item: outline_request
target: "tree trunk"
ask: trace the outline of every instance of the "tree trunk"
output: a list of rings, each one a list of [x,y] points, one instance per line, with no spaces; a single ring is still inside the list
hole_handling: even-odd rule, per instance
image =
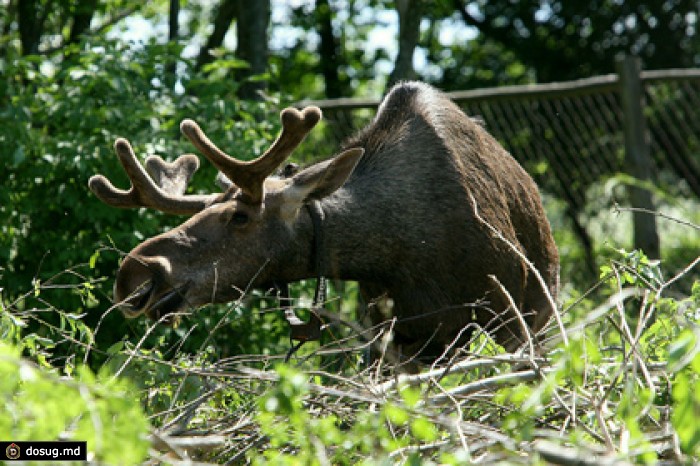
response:
[[[89,30],[95,11],[98,5],[97,0],[79,0],[76,5],[69,37],[68,43],[73,43],[78,41],[83,33]]]
[[[169,41],[173,42],[178,40],[179,36],[179,20],[180,4],[180,0],[170,0],[169,9]]]
[[[171,44],[175,45],[179,39],[179,22],[180,0],[170,0],[169,9],[169,35],[168,39]],[[174,88],[177,81],[177,56],[172,52],[168,55],[165,70],[165,77],[166,85],[170,88]]]
[[[236,15],[238,3],[238,0],[222,0],[218,8],[214,21],[214,29],[205,44],[200,50],[195,66],[195,70],[199,71],[205,65],[210,63],[213,59],[209,52],[215,48],[220,47],[231,24]]]
[[[319,64],[321,72],[324,78],[325,88],[325,96],[328,98],[338,98],[345,96],[345,80],[341,80],[338,70],[340,66],[340,57],[338,40],[333,33],[332,21],[333,13],[329,4],[328,0],[317,0],[315,10],[320,38],[319,50],[320,60]]]
[[[267,33],[270,17],[270,0],[260,0],[253,2],[248,2],[240,0],[239,4],[237,30],[237,56],[250,64],[250,68],[244,72],[239,74],[240,79],[244,80],[251,76],[263,74],[267,71],[268,59],[268,37]],[[261,81],[248,81],[241,86],[239,96],[245,99],[256,99],[260,97],[259,92],[265,89],[265,83]]]
[[[416,75],[413,66],[413,58],[414,52],[420,37],[420,25],[422,17],[423,4],[423,0],[396,0],[396,8],[399,18],[399,38],[398,43],[399,47],[394,69],[389,77],[388,88],[400,80],[414,79]]]
[[[39,0],[19,0],[17,8],[18,18],[18,24],[22,53],[24,56],[38,53],[38,50],[43,28],[43,21],[40,15],[40,4]]]

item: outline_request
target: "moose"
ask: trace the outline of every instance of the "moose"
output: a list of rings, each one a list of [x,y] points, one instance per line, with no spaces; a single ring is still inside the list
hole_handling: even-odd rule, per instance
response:
[[[138,244],[122,261],[114,286],[114,300],[128,318],[143,314],[160,321],[206,304],[236,300],[252,287],[265,288],[324,275],[332,279],[357,281],[372,325],[391,322],[392,344],[402,355],[434,361],[450,348],[467,343],[476,328],[487,332],[509,351],[533,340],[551,317],[559,283],[559,257],[535,182],[508,152],[486,131],[482,123],[467,116],[447,95],[420,81],[397,83],[383,99],[371,124],[343,144],[338,155],[301,169],[286,168],[283,176],[274,174],[322,117],[319,109],[312,106],[300,110],[290,107],[281,112],[282,131],[266,152],[253,161],[240,161],[216,147],[193,120],[183,120],[180,130],[220,172],[222,192],[211,194],[185,194],[186,186],[199,164],[196,155],[184,154],[171,164],[151,155],[141,167],[128,141],[120,138],[115,143],[116,152],[132,183],[128,191],[115,188],[102,174],[89,179],[89,188],[105,203],[119,208],[146,207],[169,213],[191,216],[182,225]]]

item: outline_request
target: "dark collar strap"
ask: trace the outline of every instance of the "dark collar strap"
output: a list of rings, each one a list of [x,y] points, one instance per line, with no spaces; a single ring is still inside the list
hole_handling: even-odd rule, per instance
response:
[[[313,260],[315,264],[317,283],[314,298],[313,306],[317,307],[326,301],[326,288],[324,254],[322,250],[324,241],[322,224],[325,217],[319,201],[314,200],[304,204],[310,216],[312,221],[314,237],[313,241],[314,245],[313,250]]]
[[[320,312],[323,308],[323,304],[326,300],[327,289],[324,274],[325,265],[323,259],[324,255],[322,251],[323,241],[323,225],[324,214],[319,201],[313,200],[304,205],[312,221],[313,229],[313,237],[312,260],[315,266],[317,280],[309,322],[304,322],[296,316],[293,308],[290,304],[289,295],[289,285],[285,283],[278,286],[280,293],[280,304],[285,310],[285,317],[290,326],[290,339],[298,341],[297,345],[293,344],[286,356],[285,363],[307,341],[316,341],[320,339],[322,326]]]

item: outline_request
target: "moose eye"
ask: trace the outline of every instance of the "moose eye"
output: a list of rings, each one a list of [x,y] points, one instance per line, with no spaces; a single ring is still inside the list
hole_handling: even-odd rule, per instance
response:
[[[284,168],[282,172],[283,179],[284,178],[290,178],[294,175],[299,171],[299,165],[295,163],[288,163]]]
[[[249,215],[244,212],[236,211],[238,212],[234,212],[232,216],[231,215],[230,223],[235,226],[241,226],[246,224],[249,220]]]

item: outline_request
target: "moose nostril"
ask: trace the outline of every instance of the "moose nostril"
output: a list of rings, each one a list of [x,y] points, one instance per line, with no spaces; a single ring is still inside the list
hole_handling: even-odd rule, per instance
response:
[[[114,300],[127,314],[138,315],[148,305],[151,298],[161,282],[166,279],[169,271],[169,262],[149,257],[130,255],[125,258],[118,272],[114,287]]]
[[[143,283],[128,296],[124,303],[136,309],[141,309],[147,304],[151,294],[154,288],[153,280],[149,280]]]
[[[123,298],[121,296],[117,287],[118,283],[115,284],[115,289],[114,296],[116,304],[127,317],[136,317],[141,314],[148,304],[154,291],[154,284],[152,280],[147,280],[136,287]]]

